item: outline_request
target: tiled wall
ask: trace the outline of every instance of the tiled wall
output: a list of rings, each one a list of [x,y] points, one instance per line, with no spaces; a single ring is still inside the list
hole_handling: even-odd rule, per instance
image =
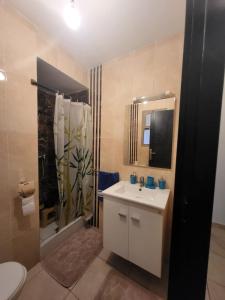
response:
[[[54,134],[53,130],[54,122],[55,96],[53,93],[49,93],[41,89],[38,89],[38,147],[39,169],[39,203],[42,208],[47,208],[52,207],[58,205],[59,201],[58,187],[55,155]]]
[[[10,8],[6,6],[5,1],[0,3],[0,67],[6,70],[8,77],[8,82],[0,82],[0,262],[8,260],[17,260],[24,264],[29,268],[33,266],[39,259],[39,247],[38,184],[38,176],[37,113],[37,89],[29,83],[31,78],[36,79],[36,59],[38,55],[41,58],[67,74],[84,85],[88,86],[88,74],[85,69],[72,59],[63,49],[59,47],[55,41],[50,39],[42,33],[38,31],[29,23]],[[36,187],[35,199],[36,203],[36,213],[31,216],[23,217],[21,210],[21,203],[17,196],[17,187],[18,181],[24,176],[28,179],[34,179]]]
[[[169,187],[173,190],[174,183],[176,151],[178,125],[180,91],[182,66],[183,46],[183,35],[181,34],[168,39],[154,44],[139,50],[132,52],[125,56],[113,60],[107,63],[103,64],[102,85],[102,117],[101,140],[101,169],[108,171],[119,171],[122,179],[128,179],[130,174],[135,171],[138,176],[154,175],[156,179],[163,175],[166,179]],[[175,93],[177,98],[176,105],[174,134],[172,168],[171,170],[152,168],[143,168],[124,165],[123,157],[125,148],[124,142],[125,106],[132,103],[133,97],[142,96],[152,96],[160,94],[167,90]]]

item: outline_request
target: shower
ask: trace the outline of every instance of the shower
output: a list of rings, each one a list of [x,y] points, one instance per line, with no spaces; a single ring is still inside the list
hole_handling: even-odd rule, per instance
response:
[[[40,227],[40,234],[41,244],[44,243],[58,232],[81,217],[92,218],[93,212],[93,157],[92,152],[93,140],[92,111],[88,101],[88,89],[52,66],[40,59],[38,59],[37,69],[38,73],[38,78],[37,82],[32,79],[32,84],[38,86],[38,146],[39,180]]]

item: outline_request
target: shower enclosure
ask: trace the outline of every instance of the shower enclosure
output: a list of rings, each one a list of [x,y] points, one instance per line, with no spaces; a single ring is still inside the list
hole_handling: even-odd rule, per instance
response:
[[[44,243],[51,237],[82,216],[91,218],[92,214],[93,192],[92,137],[92,117],[91,108],[88,104],[88,89],[75,81],[60,71],[49,65],[38,58],[38,82],[33,84],[38,85],[38,145],[39,177],[40,224],[40,234],[41,244]],[[58,90],[62,93],[54,92]]]

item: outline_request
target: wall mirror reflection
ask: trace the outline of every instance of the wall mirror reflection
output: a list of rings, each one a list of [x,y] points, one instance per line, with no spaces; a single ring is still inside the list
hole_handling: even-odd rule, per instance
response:
[[[174,112],[176,102],[175,96],[165,96],[162,99],[142,97],[140,102],[137,101],[133,104],[126,106],[125,119],[125,142],[124,163],[127,165],[131,165],[143,167],[150,167],[170,169],[172,160]]]

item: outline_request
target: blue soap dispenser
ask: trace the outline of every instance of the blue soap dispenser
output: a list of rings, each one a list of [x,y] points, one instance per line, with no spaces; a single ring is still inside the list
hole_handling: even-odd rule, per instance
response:
[[[137,176],[135,172],[134,173],[130,175],[130,183],[132,184],[136,184],[137,182]]]
[[[159,189],[165,189],[166,187],[166,181],[165,178],[164,180],[162,176],[158,181],[159,187]]]

